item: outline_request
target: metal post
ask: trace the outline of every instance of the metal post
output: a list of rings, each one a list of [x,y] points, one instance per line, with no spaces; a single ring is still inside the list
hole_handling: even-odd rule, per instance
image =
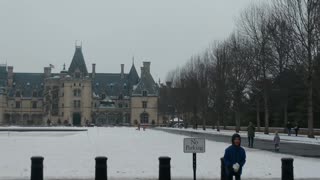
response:
[[[107,180],[107,157],[96,157],[95,160],[96,160],[95,173],[95,180]]]
[[[193,153],[193,179],[196,180],[196,153]]]
[[[171,169],[170,162],[171,158],[169,157],[159,157],[159,180],[171,180],[171,176],[170,167]]]
[[[294,180],[293,162],[293,158],[283,158],[281,159],[282,163],[282,180]]]
[[[222,158],[224,157],[220,158],[221,162],[221,180],[226,180],[225,167],[224,162],[224,158]]]
[[[31,180],[43,180],[43,162],[44,158],[40,156],[34,156],[32,157],[31,158]]]

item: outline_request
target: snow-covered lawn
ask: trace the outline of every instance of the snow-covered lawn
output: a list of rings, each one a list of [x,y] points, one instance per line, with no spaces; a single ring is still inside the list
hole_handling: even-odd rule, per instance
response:
[[[292,142],[296,143],[309,144],[320,145],[320,136],[316,136],[315,138],[309,138],[305,135],[301,135],[295,136],[296,135],[292,133],[291,137],[286,134],[280,133],[279,134],[282,142]],[[236,132],[233,130],[220,130],[220,132],[219,132],[215,129],[209,129],[209,128],[204,131],[202,128],[194,129],[190,128],[186,129],[182,128],[170,128],[162,127],[162,129],[173,129],[183,131],[193,132],[204,133],[214,134],[219,135],[224,135],[231,136]],[[271,133],[267,135],[261,132],[256,132],[255,137],[255,138],[260,139],[269,140],[273,140],[274,136],[274,133]],[[239,134],[244,137],[247,137],[247,132],[245,131],[241,131]]]
[[[171,163],[172,167],[171,172],[173,178],[179,178],[183,179],[192,177],[192,155],[183,153],[183,136],[148,129],[145,131],[138,131],[133,128],[112,128],[95,127],[87,129],[89,131],[72,132],[0,132],[0,180],[6,180],[14,178],[25,179],[30,179],[30,156],[39,155],[44,156],[44,175],[46,179],[51,178],[64,178],[68,179],[75,178],[93,178],[95,171],[95,163],[94,158],[97,156],[108,156],[108,177],[121,179],[128,178],[132,179],[139,178],[144,178],[157,179],[158,175],[159,156],[169,156],[172,158]],[[319,159],[306,158],[274,153],[252,149],[247,149],[247,162],[244,169],[244,178],[251,178],[255,179],[264,178],[281,178],[281,157],[294,157],[295,178],[316,178],[320,164]],[[205,178],[219,178],[220,174],[220,157],[223,157],[224,149],[230,144],[206,141],[206,153],[197,155],[198,159],[197,163],[198,167],[197,171],[198,179]]]

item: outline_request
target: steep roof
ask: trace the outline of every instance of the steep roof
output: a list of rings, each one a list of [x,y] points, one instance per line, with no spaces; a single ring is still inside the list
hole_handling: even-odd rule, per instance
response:
[[[147,91],[148,96],[158,96],[158,91],[159,87],[158,86],[155,82],[151,74],[150,75],[150,70],[145,67],[142,67],[141,70],[141,77],[139,83],[134,87],[133,91],[132,96],[142,96],[142,92],[145,91]]]
[[[132,64],[132,66],[128,75],[129,77],[128,76],[130,83],[130,84],[135,85],[139,82],[139,77],[134,64]]]
[[[33,92],[36,91],[39,97],[40,96],[41,96],[43,92],[44,74],[42,73],[14,73],[13,80],[14,85],[13,86],[12,88],[8,89],[8,95],[12,97],[13,96],[15,96],[15,94],[18,90],[20,92],[23,97],[31,97],[33,96]]]
[[[0,66],[0,87],[5,87],[7,83],[7,73],[6,66]]]
[[[73,74],[76,70],[78,67],[80,71],[86,76],[88,73],[84,58],[82,51],[82,47],[80,46],[76,46],[75,52],[71,63],[68,71],[70,73],[68,74]]]
[[[129,96],[130,94],[130,88],[128,85],[128,74],[124,74],[124,78],[121,78],[121,74],[119,73],[96,73],[94,78],[92,88],[93,86],[93,92],[98,95],[104,94],[107,96],[118,96],[121,94],[124,96]]]

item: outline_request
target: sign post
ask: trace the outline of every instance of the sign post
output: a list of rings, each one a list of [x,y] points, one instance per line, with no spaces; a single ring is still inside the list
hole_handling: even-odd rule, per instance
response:
[[[196,180],[196,162],[197,164],[196,157],[196,153],[205,153],[205,139],[203,138],[185,138],[184,141],[184,153],[192,153],[193,155],[193,179]]]

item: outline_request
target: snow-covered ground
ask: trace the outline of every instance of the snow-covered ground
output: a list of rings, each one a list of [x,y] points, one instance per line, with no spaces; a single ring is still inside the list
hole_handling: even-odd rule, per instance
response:
[[[309,144],[320,145],[320,136],[316,136],[315,138],[309,138],[305,135],[301,135],[295,136],[295,135],[292,130],[292,135],[290,136],[288,136],[288,134],[279,133],[281,140],[281,142],[292,142],[296,143]],[[220,130],[220,132],[214,129],[209,129],[208,127],[205,131],[201,128],[195,129],[190,128],[186,129],[182,128],[174,128],[176,130],[186,131],[191,132],[206,133],[220,135],[224,135],[231,136],[236,132],[233,130]],[[256,132],[255,137],[255,138],[260,139],[269,140],[273,140],[274,136],[274,133],[271,133],[267,135],[261,132]],[[245,131],[241,131],[239,134],[244,137],[248,136],[247,135],[247,132]],[[170,128],[162,127],[162,129],[174,129],[172,128]]]
[[[94,158],[97,156],[108,156],[108,176],[112,178],[122,179],[127,178],[133,179],[138,178],[144,178],[157,179],[159,162],[157,157],[164,156],[169,156],[172,158],[171,163],[172,167],[171,172],[173,178],[179,178],[184,179],[192,177],[192,155],[183,153],[183,136],[148,129],[145,131],[138,131],[133,128],[111,128],[95,127],[87,129],[89,131],[70,132],[0,132],[0,180],[6,180],[15,178],[22,179],[30,179],[31,156],[38,155],[44,156],[44,175],[46,179],[53,178],[69,179],[74,178],[82,179],[87,178],[93,179],[95,171],[95,163]],[[253,149],[246,149],[247,153],[247,161],[243,173],[243,177],[255,179],[264,178],[281,178],[281,157],[294,157],[295,178],[317,178],[320,165],[319,159],[307,158],[275,153]],[[219,178],[220,174],[220,157],[223,157],[224,149],[230,144],[206,141],[206,153],[197,155],[198,159],[197,164],[198,166],[197,171],[198,179],[205,178]]]
[[[69,127],[65,126],[49,127],[29,127],[13,126],[10,126],[6,127],[0,127],[0,131],[83,131],[87,130],[87,128],[79,127]]]

